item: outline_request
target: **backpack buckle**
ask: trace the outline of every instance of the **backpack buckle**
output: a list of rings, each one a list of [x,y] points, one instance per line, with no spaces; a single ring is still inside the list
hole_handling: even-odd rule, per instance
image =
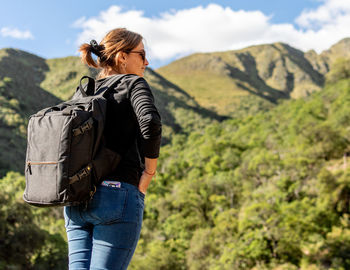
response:
[[[81,128],[81,132],[83,133],[88,130],[92,128],[92,124],[91,126],[90,122],[88,122],[84,123],[84,124]]]
[[[73,183],[82,179],[88,176],[91,172],[91,165],[89,165],[87,166],[71,177],[69,179],[69,184],[73,184]]]
[[[73,135],[76,136],[77,136],[84,133],[85,132],[89,130],[93,127],[93,120],[94,119],[90,118],[86,121],[83,124],[77,128],[73,129]]]

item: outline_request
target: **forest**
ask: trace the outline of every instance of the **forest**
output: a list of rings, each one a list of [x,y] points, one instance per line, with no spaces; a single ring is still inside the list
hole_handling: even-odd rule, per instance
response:
[[[350,269],[350,62],[342,59],[328,75],[324,88],[304,98],[282,101],[271,109],[220,121],[214,119],[204,126],[192,125],[191,130],[171,135],[169,143],[162,146],[157,175],[146,194],[144,221],[140,240],[129,270],[177,269],[200,270],[250,269],[255,270],[333,269],[341,270]],[[25,182],[23,174],[9,170],[0,182],[0,269],[67,269],[67,247],[61,208],[35,208],[25,204],[22,199]],[[7,103],[9,108],[17,104]]]

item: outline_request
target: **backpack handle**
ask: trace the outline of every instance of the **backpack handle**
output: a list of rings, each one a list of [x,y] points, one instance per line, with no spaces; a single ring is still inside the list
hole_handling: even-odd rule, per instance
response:
[[[88,76],[83,76],[80,80],[79,85],[79,89],[83,96],[84,97],[90,96],[94,94],[95,90],[95,80],[92,78]],[[84,79],[87,78],[88,80],[87,88],[85,92],[82,86],[82,80]]]

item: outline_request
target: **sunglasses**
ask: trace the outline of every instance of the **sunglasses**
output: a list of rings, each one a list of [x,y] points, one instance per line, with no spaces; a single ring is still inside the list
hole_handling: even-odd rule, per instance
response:
[[[146,58],[146,52],[143,50],[139,51],[130,51],[126,53],[136,53],[140,55],[143,61],[144,62]]]

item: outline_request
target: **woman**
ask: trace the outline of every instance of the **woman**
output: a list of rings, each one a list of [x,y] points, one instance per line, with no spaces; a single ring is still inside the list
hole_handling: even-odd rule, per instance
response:
[[[87,207],[79,206],[66,206],[64,211],[69,250],[69,269],[127,269],[128,265],[135,250],[140,234],[143,215],[145,194],[153,176],[155,176],[161,136],[161,123],[159,114],[154,104],[153,96],[147,83],[143,78],[145,69],[148,64],[146,57],[142,36],[122,28],[111,30],[98,45],[93,39],[89,44],[82,44],[80,49],[82,61],[92,67],[101,69],[96,82],[96,88],[100,87],[108,80],[112,79],[116,75],[124,74],[115,89],[118,94],[118,99],[108,98],[105,134],[105,139],[107,147],[121,154],[122,160],[115,171],[103,180]],[[97,62],[92,58],[91,53],[97,55]]]

